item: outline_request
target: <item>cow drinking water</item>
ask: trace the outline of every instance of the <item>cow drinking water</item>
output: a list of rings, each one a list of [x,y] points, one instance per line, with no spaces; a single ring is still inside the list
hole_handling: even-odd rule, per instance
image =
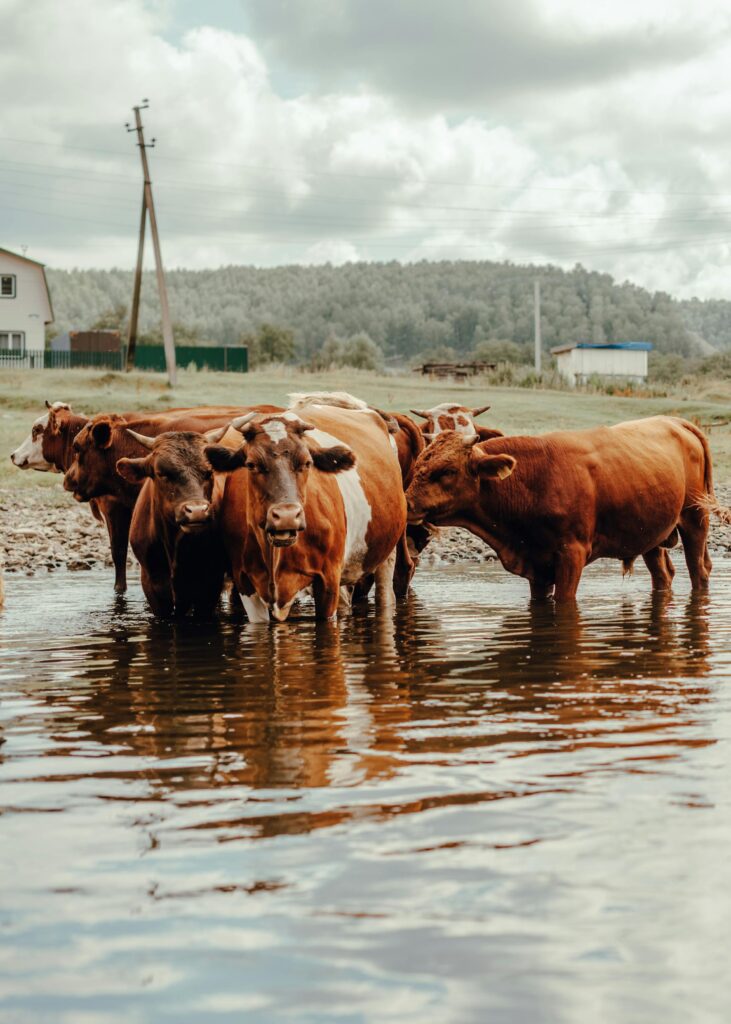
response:
[[[711,568],[707,547],[708,512],[701,506],[706,496],[713,495],[711,456],[706,438],[696,426],[678,418],[660,416],[594,429],[556,432],[534,437],[509,437],[480,442],[477,434],[467,438],[453,431],[440,434],[420,456],[407,496],[410,521],[465,527],[493,547],[506,570],[529,579],[532,597],[545,597],[555,590],[555,601],[573,601],[584,566],[599,558],[619,558],[627,568],[637,556],[643,556],[656,590],[670,588],[674,569],[666,548],[674,545],[680,536],[693,589],[706,589]]]

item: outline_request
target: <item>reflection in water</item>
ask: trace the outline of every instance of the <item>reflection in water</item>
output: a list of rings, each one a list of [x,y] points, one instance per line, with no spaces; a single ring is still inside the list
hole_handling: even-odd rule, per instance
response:
[[[154,1020],[164,1011],[172,1019],[273,1019],[485,1020],[559,1020],[585,1019],[599,997],[610,1019],[681,1018],[684,1000],[670,997],[668,959],[698,958],[694,927],[701,904],[708,940],[720,919],[716,885],[729,881],[713,850],[728,839],[728,802],[718,765],[726,755],[719,723],[730,721],[722,682],[728,674],[728,605],[721,565],[712,595],[650,595],[595,567],[578,609],[530,604],[507,574],[458,568],[422,574],[417,593],[390,617],[365,608],[337,625],[315,623],[308,611],[278,627],[159,622],[148,618],[138,594],[111,603],[103,574],[16,581],[2,624],[0,769],[3,891],[0,954],[0,1007],[22,1019],[78,1020],[81,1011]],[[715,983],[715,951],[701,963],[708,984],[685,1005],[716,1013],[724,996]],[[49,605],[42,626],[32,613],[40,591]]]

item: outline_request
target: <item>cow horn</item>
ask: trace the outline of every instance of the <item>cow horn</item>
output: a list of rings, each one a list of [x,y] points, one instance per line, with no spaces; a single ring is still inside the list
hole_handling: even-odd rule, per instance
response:
[[[229,424],[227,424],[219,428],[215,428],[208,431],[203,434],[205,441],[210,444],[217,444],[223,437],[226,432],[229,428]]]
[[[52,403],[51,403],[47,400],[45,400],[45,405],[47,409],[51,410],[52,408]]]
[[[478,407],[471,410],[471,414],[473,417],[477,417],[490,409],[492,407],[489,405],[482,407]]]
[[[422,418],[427,419],[431,418],[429,412],[417,410],[413,409],[408,410],[413,414]]]
[[[234,429],[239,431],[254,418],[258,414],[254,411],[252,411],[232,420],[229,425]]]
[[[129,428],[126,428],[126,432],[140,444],[149,449],[153,449],[155,443],[155,439],[139,433]]]

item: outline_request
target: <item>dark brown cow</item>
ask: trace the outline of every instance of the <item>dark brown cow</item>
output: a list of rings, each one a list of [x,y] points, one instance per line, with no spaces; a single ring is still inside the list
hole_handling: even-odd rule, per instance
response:
[[[149,452],[144,457],[119,459],[116,470],[130,484],[142,487],[132,515],[130,542],[141,567],[141,583],[151,609],[158,617],[183,616],[192,608],[197,615],[208,616],[213,612],[221,594],[226,566],[226,554],[219,534],[215,527],[216,510],[223,492],[223,478],[216,479],[205,454],[206,445],[219,441],[228,428],[224,427],[203,434],[191,432],[165,432],[153,438],[129,430],[130,436]],[[240,436],[235,433],[236,447],[240,442]]]
[[[626,569],[640,555],[645,559],[655,589],[669,588],[674,570],[666,548],[675,545],[679,532],[693,589],[706,589],[711,568],[707,547],[708,513],[698,503],[713,493],[711,456],[706,438],[696,426],[678,418],[661,416],[588,430],[555,432],[536,437],[505,437],[484,442],[448,431],[433,440],[420,458],[407,494],[410,521],[465,527],[494,548],[506,570],[529,579],[533,597],[547,597],[555,589],[555,601],[573,601],[584,566],[600,557],[622,559]]]
[[[312,585],[317,618],[330,619],[336,612],[342,587],[351,588],[367,574],[376,573],[377,598],[392,602],[395,549],[405,526],[405,501],[398,460],[394,456],[386,424],[376,413],[318,406],[306,409],[307,421],[291,410],[279,416],[245,417],[233,424],[243,433],[244,444],[237,453],[220,446],[211,446],[205,451],[215,469],[229,473],[219,516],[235,582],[251,621],[285,620],[297,595]]]
[[[117,460],[124,457],[137,457],[145,454],[145,448],[125,431],[127,427],[148,436],[155,436],[167,430],[188,430],[198,433],[227,424],[233,415],[241,414],[242,407],[201,407],[188,410],[172,410],[161,413],[133,417],[105,414],[94,416],[79,432],[73,442],[74,460],[64,476],[64,488],[73,493],[78,501],[111,500],[114,530],[110,526],[110,540],[117,578],[115,589],[126,590],[126,563],[129,531],[132,514],[142,483],[125,481],[116,471]],[[267,410],[277,407],[264,406],[259,408]]]

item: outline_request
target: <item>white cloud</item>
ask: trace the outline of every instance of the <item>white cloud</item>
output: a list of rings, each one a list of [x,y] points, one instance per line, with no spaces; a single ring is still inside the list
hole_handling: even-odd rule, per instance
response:
[[[0,1],[0,19],[7,30],[0,59],[0,94],[16,98],[0,109],[1,244],[13,249],[28,243],[29,254],[57,266],[132,265],[141,186],[134,137],[123,132],[131,104],[148,95],[147,132],[160,140],[150,155],[166,264],[199,267],[229,263],[342,262],[354,259],[489,258],[582,263],[680,294],[725,294],[726,239],[731,240],[731,195],[723,196],[729,162],[731,103],[725,81],[731,55],[725,7],[714,3],[703,17],[676,6],[616,4],[587,19],[585,6],[570,0],[541,0],[529,5],[537,24],[531,45],[547,47],[543,69],[520,65],[504,89],[474,78],[471,109],[447,116],[453,67],[448,45],[439,67],[427,63],[439,50],[442,21],[433,7],[418,22],[410,40],[404,19],[391,18],[382,62],[406,61],[408,73],[379,78],[365,56],[352,50],[348,4],[342,5],[337,44],[353,58],[339,80],[334,59],[324,88],[283,90],[281,56],[299,42],[307,60],[316,60],[319,4],[299,6],[289,25],[274,14],[254,38],[202,23],[171,42],[166,20],[175,6],[132,0],[111,0],[100,9],[86,0]],[[507,62],[525,60],[524,43],[514,39],[522,14],[500,4],[494,22]],[[553,74],[557,54],[589,38],[601,58],[599,71],[576,58],[570,75]],[[484,27],[484,4],[467,4],[450,12],[452,41]],[[612,62],[618,39],[634,30],[639,42],[617,75]]]

